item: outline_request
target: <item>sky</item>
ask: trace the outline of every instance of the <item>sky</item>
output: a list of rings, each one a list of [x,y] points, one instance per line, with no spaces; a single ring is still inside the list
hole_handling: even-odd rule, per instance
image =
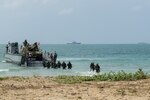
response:
[[[81,42],[87,44],[123,44],[136,43],[143,42],[150,43],[150,0],[0,0],[0,44],[6,43],[9,41],[13,42],[18,41],[16,42],[22,43],[26,38],[30,42],[39,42],[42,44],[63,44],[74,41]]]

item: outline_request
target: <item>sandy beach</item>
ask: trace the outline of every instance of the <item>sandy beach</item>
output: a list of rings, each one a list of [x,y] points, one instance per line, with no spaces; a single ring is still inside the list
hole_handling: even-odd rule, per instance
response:
[[[0,99],[3,100],[150,100],[150,79],[141,80],[135,81],[126,81],[112,82],[106,81],[90,82],[86,82],[71,84],[66,84],[58,83],[55,81],[55,77],[9,77],[5,79],[0,81]]]

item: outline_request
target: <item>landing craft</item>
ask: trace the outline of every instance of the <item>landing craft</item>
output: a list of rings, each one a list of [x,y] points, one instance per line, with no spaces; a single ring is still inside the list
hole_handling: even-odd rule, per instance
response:
[[[25,40],[23,47],[22,46],[19,50],[18,42],[8,43],[6,47],[6,53],[4,55],[5,61],[7,62],[16,64],[26,66],[33,66],[42,65],[43,61],[43,59],[42,52],[40,51],[37,43],[34,43],[32,46]]]

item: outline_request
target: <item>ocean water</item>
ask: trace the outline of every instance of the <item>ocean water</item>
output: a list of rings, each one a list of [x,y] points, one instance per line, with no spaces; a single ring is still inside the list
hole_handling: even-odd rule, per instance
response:
[[[44,44],[40,46],[43,51],[53,52],[56,51],[58,55],[58,60],[62,62],[64,60],[67,64],[69,60],[73,64],[73,68],[71,70],[65,69],[67,70],[59,69],[47,69],[42,67],[44,66],[30,67],[22,67],[14,64],[8,63],[5,62],[3,57],[4,55],[5,49],[5,45],[0,45],[0,76],[31,76],[35,75],[40,76],[49,76],[68,75],[92,75],[96,74],[95,72],[91,72],[89,67],[91,62],[94,62],[95,64],[99,64],[101,68],[101,73],[106,73],[111,71],[116,72],[123,70],[127,72],[134,72],[138,70],[140,68],[142,68],[145,72],[150,73],[150,45],[148,44]]]

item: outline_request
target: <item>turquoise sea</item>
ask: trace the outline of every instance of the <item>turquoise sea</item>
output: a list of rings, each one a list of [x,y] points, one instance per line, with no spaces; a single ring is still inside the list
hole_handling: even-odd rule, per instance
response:
[[[150,73],[150,45],[148,44],[42,44],[41,47],[42,50],[52,52],[56,51],[58,55],[58,60],[62,62],[63,61],[68,62],[69,60],[73,64],[73,68],[71,70],[55,69],[48,69],[41,67],[43,66],[29,67],[23,67],[13,64],[4,62],[4,58],[3,57],[5,50],[5,45],[0,45],[0,76],[31,76],[35,75],[40,76],[49,76],[68,75],[92,75],[96,73],[94,72],[90,72],[90,68],[89,67],[91,62],[98,63],[101,67],[101,73],[109,72],[112,71],[117,72],[123,70],[127,72],[134,72],[138,70],[140,68],[142,68],[145,72]]]

